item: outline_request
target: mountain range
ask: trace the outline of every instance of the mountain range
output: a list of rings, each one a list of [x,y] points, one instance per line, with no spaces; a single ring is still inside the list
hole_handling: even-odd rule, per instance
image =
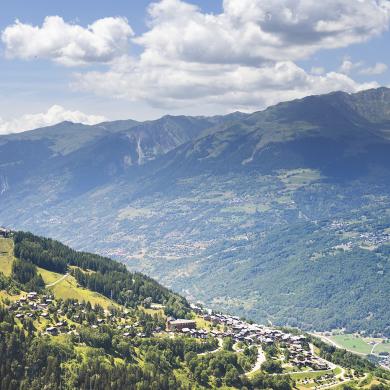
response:
[[[390,251],[390,89],[380,88],[352,94],[338,92],[282,103],[251,114],[237,112],[223,116],[206,117],[166,116],[155,121],[138,122],[133,120],[108,122],[92,126],[64,122],[54,126],[0,137],[0,224],[60,239],[76,249],[94,251],[120,260],[131,269],[144,272],[191,299],[261,321],[313,330],[345,328],[349,331],[363,331],[373,334],[390,335],[389,263]]]

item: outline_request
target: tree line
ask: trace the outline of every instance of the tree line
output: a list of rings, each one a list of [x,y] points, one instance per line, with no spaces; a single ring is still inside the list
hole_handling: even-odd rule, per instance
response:
[[[14,254],[17,259],[14,263],[13,278],[30,289],[39,290],[45,287],[42,278],[37,274],[36,266],[58,273],[65,273],[70,270],[69,266],[74,266],[72,273],[78,283],[84,287],[101,294],[127,307],[135,307],[142,304],[147,300],[165,305],[165,314],[177,317],[188,317],[190,312],[189,305],[185,298],[162,286],[152,279],[142,274],[129,272],[124,265],[106,257],[84,252],[78,252],[59,242],[51,239],[36,236],[30,233],[22,232],[15,232],[14,237]]]

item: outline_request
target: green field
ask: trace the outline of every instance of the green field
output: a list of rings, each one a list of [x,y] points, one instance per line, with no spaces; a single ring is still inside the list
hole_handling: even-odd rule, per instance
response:
[[[311,379],[320,377],[321,376],[328,374],[333,374],[337,375],[340,373],[340,369],[338,368],[337,368],[333,370],[328,370],[304,372],[292,374],[290,374],[292,378],[296,380],[298,379],[311,378]]]
[[[371,352],[372,346],[365,341],[361,338],[354,335],[348,334],[343,335],[339,335],[331,336],[329,338],[334,342],[341,348],[346,349],[352,352],[363,354],[368,354]]]
[[[197,328],[199,329],[203,329],[212,330],[212,323],[208,321],[204,320],[205,319],[198,315],[195,315],[195,319]]]
[[[390,342],[386,342],[388,343],[380,343],[376,345],[373,352],[377,354],[381,352],[386,352],[390,353]]]
[[[340,348],[345,349],[352,352],[360,354],[367,355],[371,353],[375,354],[379,354],[381,352],[386,352],[390,353],[390,341],[386,339],[376,338],[372,338],[368,337],[364,338],[357,335],[351,334],[344,334],[340,335],[327,336],[327,338],[332,341]],[[371,343],[377,344],[375,345]]]
[[[333,370],[327,370],[312,372],[304,372],[295,374],[291,374],[291,377],[299,383],[296,384],[296,388],[301,390],[312,389],[317,387],[317,385],[314,381],[325,375],[329,374],[333,374],[335,376],[339,375],[341,373],[341,369],[338,367]],[[309,382],[308,383],[298,382],[304,380],[309,380]],[[325,383],[327,382],[322,382]]]
[[[46,285],[49,284],[53,283],[63,277],[63,275],[37,267],[37,270],[39,274],[41,274],[42,277]]]
[[[165,317],[164,310],[163,308],[159,309],[146,308],[142,306],[139,306],[139,309],[144,311],[146,313],[153,316],[155,314]]]
[[[1,272],[7,276],[11,276],[12,267],[12,263],[14,258],[13,253],[13,240],[9,239],[0,238],[0,272]]]
[[[54,286],[49,288],[53,293],[56,298],[69,299],[76,299],[80,301],[89,301],[93,306],[98,304],[106,309],[110,306],[116,305],[109,299],[100,294],[83,288],[78,286],[77,282],[73,276],[68,276],[67,278]]]
[[[55,297],[65,299],[69,298],[76,299],[80,301],[89,301],[92,305],[99,304],[105,308],[115,305],[112,301],[102,295],[83,288],[79,287],[75,279],[70,274],[67,278],[54,286],[49,288],[53,293]],[[0,238],[0,272],[4,273],[7,277],[11,275],[12,267],[12,263],[14,258],[13,253],[13,241],[10,239],[6,239]],[[50,284],[60,279],[63,275],[43,269],[38,267],[38,273],[40,273],[45,283],[46,284]],[[0,292],[0,298],[9,298],[9,295],[4,292]]]
[[[100,294],[84,288],[79,286],[76,280],[73,276],[69,275],[63,280],[48,289],[54,293],[55,298],[68,299],[76,299],[80,301],[89,301],[93,305],[99,304],[106,309],[110,306],[117,306],[114,302]],[[49,271],[38,267],[38,271],[41,275],[45,283],[46,284],[50,284],[62,278],[64,275]]]

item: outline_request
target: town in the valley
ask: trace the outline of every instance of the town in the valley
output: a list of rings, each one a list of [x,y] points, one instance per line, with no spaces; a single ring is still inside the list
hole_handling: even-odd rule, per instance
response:
[[[43,295],[36,292],[28,292],[9,304],[9,309],[13,314],[16,321],[25,321],[29,319],[40,332],[55,337],[62,334],[74,335],[76,342],[78,335],[78,327],[82,324],[94,329],[107,325],[125,339],[135,337],[187,337],[199,339],[199,343],[204,339],[215,339],[215,349],[202,354],[215,353],[224,348],[224,340],[230,340],[232,351],[240,352],[246,347],[252,347],[257,348],[257,359],[253,367],[245,374],[249,376],[262,369],[263,364],[267,361],[278,362],[279,366],[274,375],[290,374],[294,376],[297,383],[309,388],[324,389],[356,379],[361,379],[364,374],[360,374],[336,365],[318,356],[316,348],[310,341],[305,334],[293,329],[289,330],[266,326],[248,322],[236,316],[220,313],[202,307],[198,304],[191,304],[193,319],[180,319],[164,316],[165,326],[157,326],[152,329],[146,330],[130,310],[119,307],[114,307],[110,310],[104,309],[98,305],[93,307],[88,303],[75,300],[56,300],[52,295]],[[163,313],[164,306],[148,302],[139,309],[157,316]]]

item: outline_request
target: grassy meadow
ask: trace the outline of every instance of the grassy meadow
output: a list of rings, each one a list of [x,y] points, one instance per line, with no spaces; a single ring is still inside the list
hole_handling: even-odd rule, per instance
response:
[[[11,275],[12,267],[12,263],[14,258],[13,253],[13,240],[9,239],[0,238],[0,272],[2,272],[5,276],[9,276]]]

